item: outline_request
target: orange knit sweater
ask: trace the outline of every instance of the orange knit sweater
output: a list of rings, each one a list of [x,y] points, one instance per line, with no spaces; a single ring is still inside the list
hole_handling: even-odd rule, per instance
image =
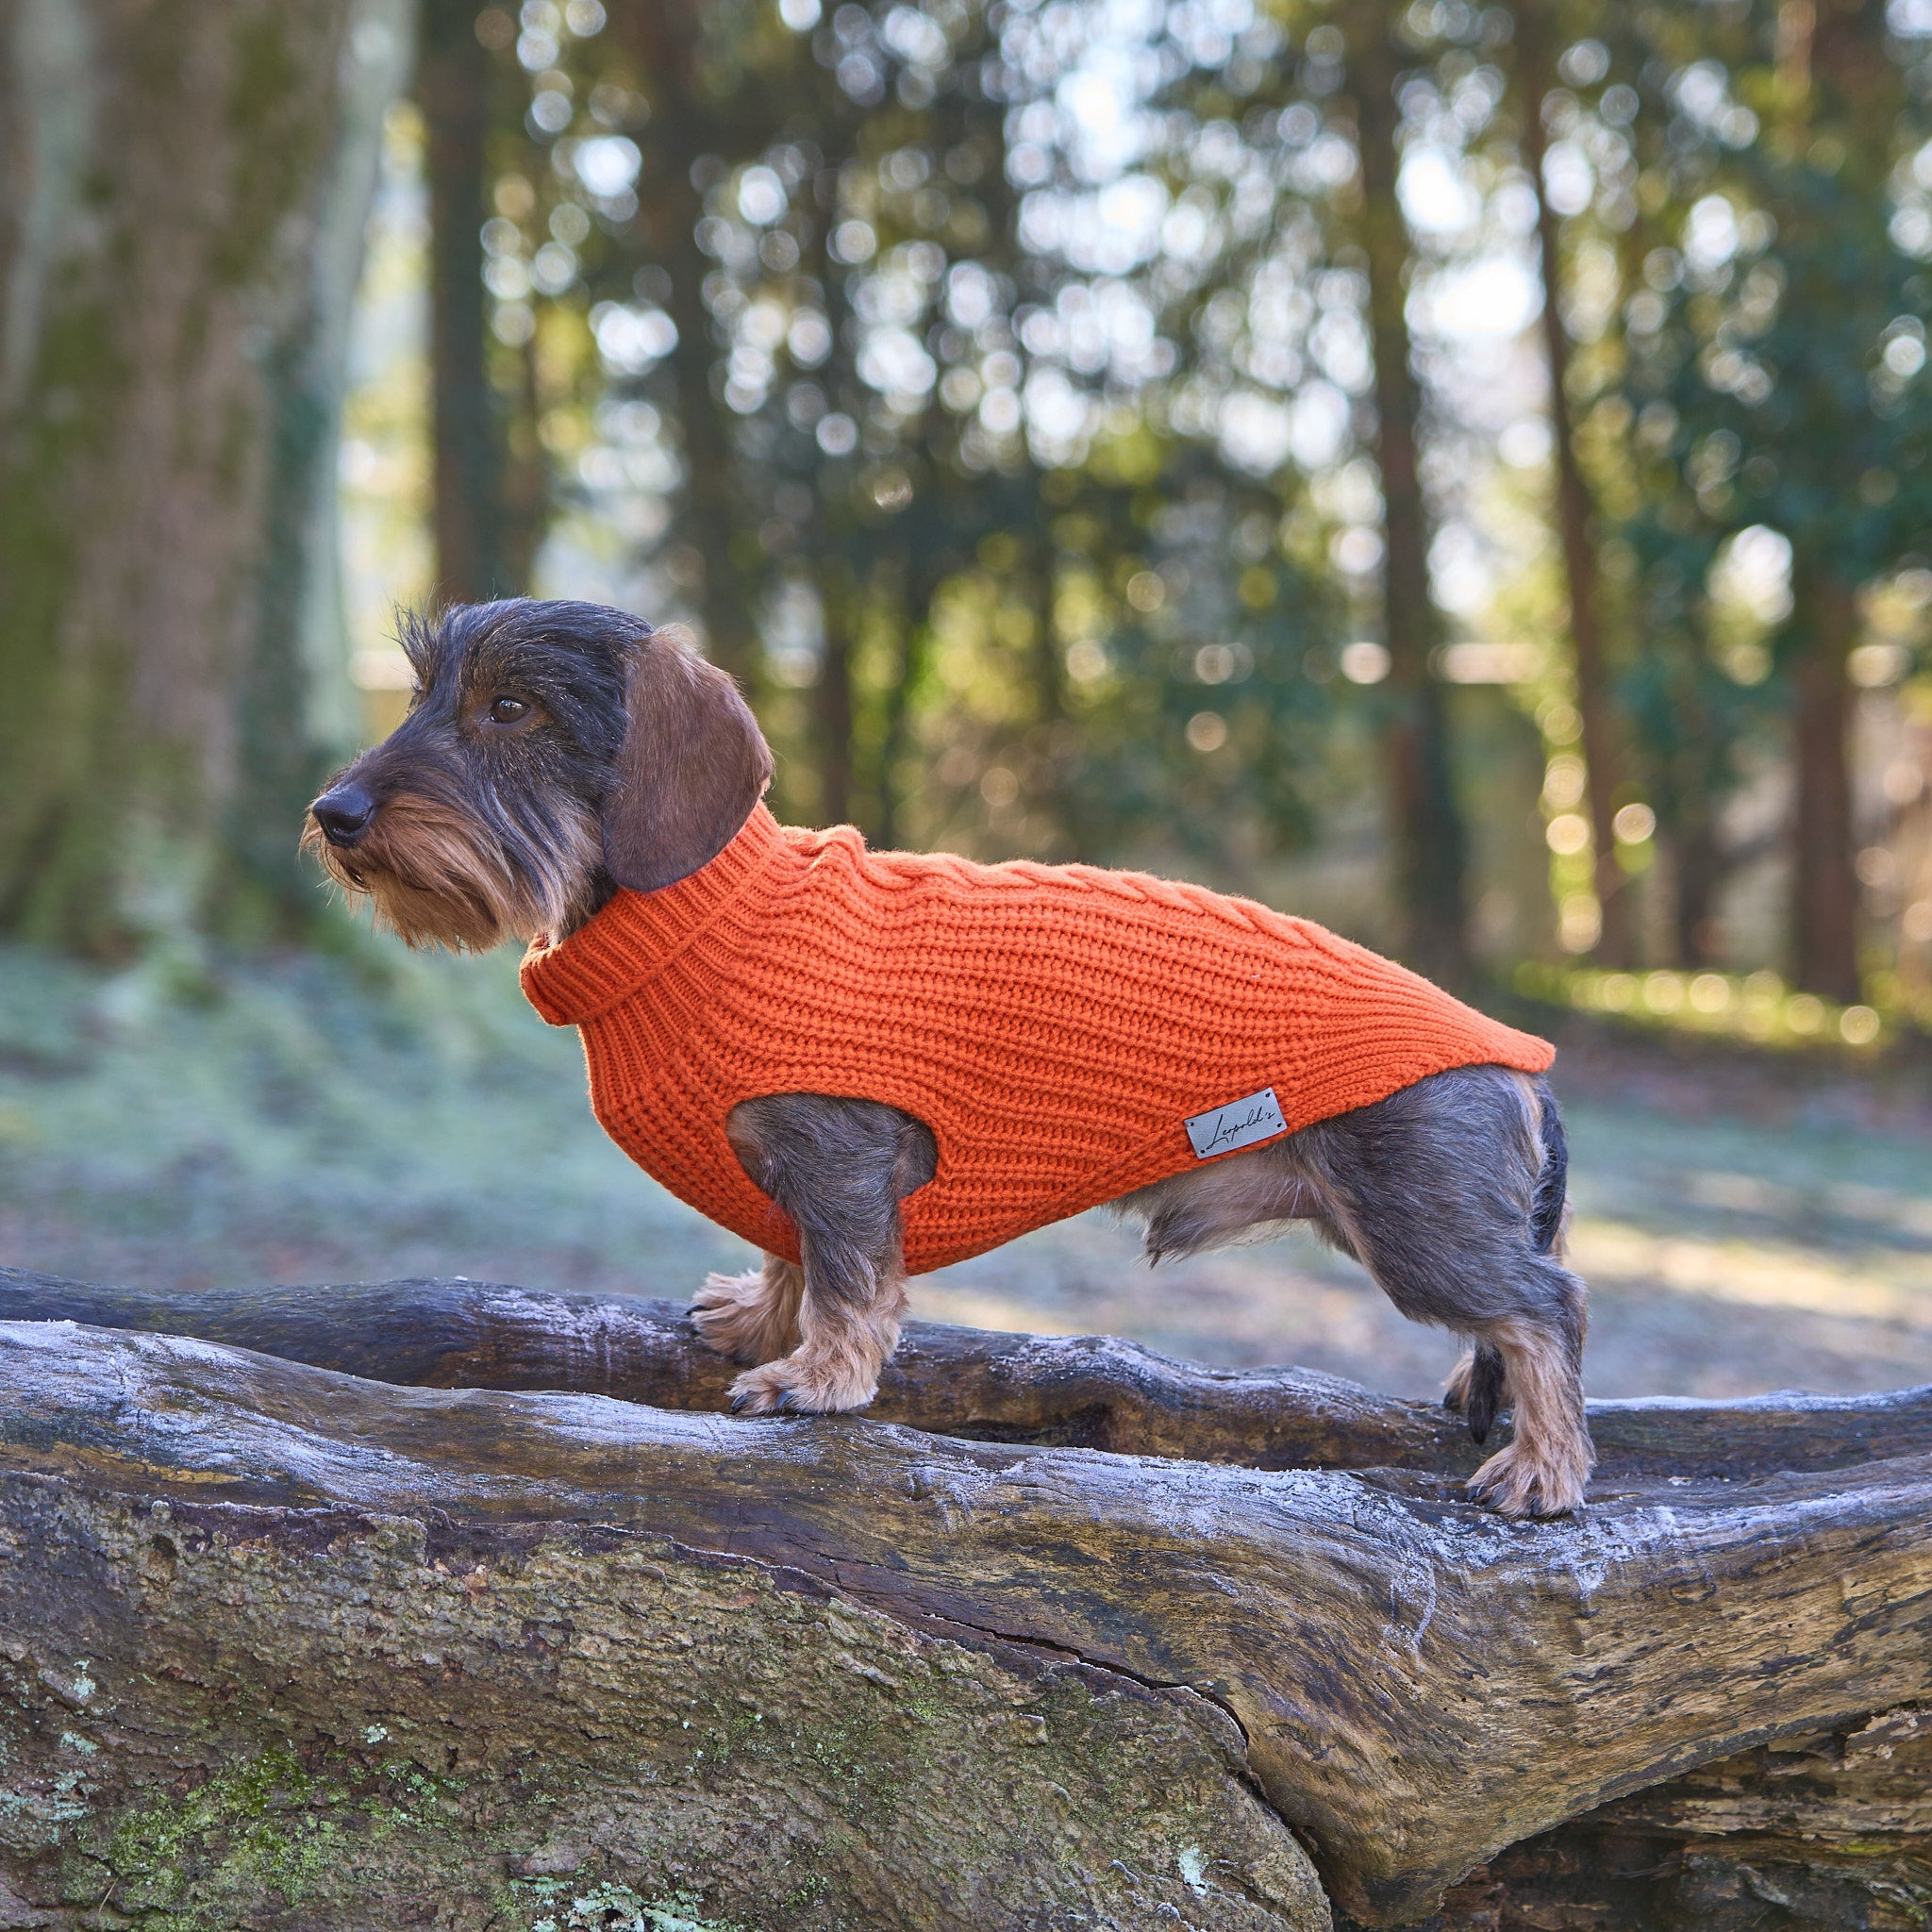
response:
[[[797,1259],[791,1221],[745,1174],[724,1134],[730,1108],[750,1096],[808,1091],[887,1102],[923,1120],[937,1139],[937,1174],[903,1203],[906,1264],[915,1274],[964,1257],[1198,1164],[1185,1122],[1249,1099],[1272,1087],[1287,1132],[1378,1100],[1438,1071],[1483,1062],[1541,1072],[1555,1057],[1549,1044],[1489,1020],[1408,971],[1312,924],[1193,886],[1082,866],[978,865],[954,857],[869,852],[853,827],[813,832],[778,826],[762,804],[729,845],[696,874],[652,893],[623,891],[560,944],[536,943],[523,965],[524,991],[547,1022],[581,1027],[595,1116],[632,1158],[688,1204],[763,1248]]]

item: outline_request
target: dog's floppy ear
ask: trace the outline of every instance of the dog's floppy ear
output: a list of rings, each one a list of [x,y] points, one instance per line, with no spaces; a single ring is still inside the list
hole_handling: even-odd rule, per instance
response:
[[[601,820],[605,868],[619,886],[644,892],[668,885],[698,870],[728,843],[754,809],[773,775],[773,758],[749,708],[729,675],[701,658],[671,631],[649,633],[641,640],[628,665],[626,730]]]

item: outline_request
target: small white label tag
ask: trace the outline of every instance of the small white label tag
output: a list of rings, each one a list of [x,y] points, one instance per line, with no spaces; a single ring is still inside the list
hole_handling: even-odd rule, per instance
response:
[[[1206,1158],[1257,1144],[1287,1130],[1287,1125],[1272,1086],[1246,1097],[1186,1120],[1185,1124],[1196,1158]]]

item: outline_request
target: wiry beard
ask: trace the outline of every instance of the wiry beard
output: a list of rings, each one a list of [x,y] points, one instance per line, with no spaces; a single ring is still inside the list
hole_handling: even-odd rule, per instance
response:
[[[590,809],[575,800],[562,800],[553,821],[537,829],[512,825],[496,835],[471,815],[425,794],[404,792],[386,800],[365,836],[351,849],[333,845],[311,817],[305,828],[301,847],[313,854],[353,905],[367,900],[378,926],[391,929],[409,945],[484,952],[508,938],[560,937],[581,924],[593,910],[602,850],[597,824]]]

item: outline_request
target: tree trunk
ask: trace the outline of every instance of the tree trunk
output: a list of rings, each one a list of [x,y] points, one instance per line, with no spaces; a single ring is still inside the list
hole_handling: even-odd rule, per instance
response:
[[[1858,899],[1848,744],[1852,699],[1845,663],[1857,634],[1857,608],[1852,591],[1816,563],[1799,568],[1797,616],[1805,634],[1792,668],[1794,799],[1793,814],[1792,951],[1795,978],[1807,989],[1845,1004],[1862,998],[1857,939]]]
[[[1410,245],[1395,188],[1399,167],[1392,13],[1374,0],[1354,0],[1344,19],[1361,178],[1360,241],[1366,257],[1377,425],[1374,447],[1384,502],[1384,623],[1390,659],[1390,717],[1385,732],[1400,892],[1409,956],[1423,970],[1453,983],[1468,971],[1465,893],[1466,841],[1454,792],[1446,704],[1431,658],[1441,631],[1428,581],[1428,516],[1419,475],[1418,439],[1421,407],[1406,309]]]
[[[330,1927],[765,1927],[980,1932],[1061,1923],[1130,1931],[1164,1917],[1219,1932],[1317,1932],[1328,1920],[1307,1854],[1248,1780],[1240,1729],[1213,1695],[960,1623],[954,1610],[843,1585],[811,1549],[825,1539],[809,1491],[924,1482],[928,1439],[879,1430],[894,1468],[815,1453],[772,1486],[805,1434],[780,1431],[748,1459],[717,1457],[737,1426],[562,1397],[418,1394],[159,1337],[12,1329],[5,1339],[7,1423],[41,1443],[0,1451],[0,1659],[8,1806],[0,1820],[0,1911],[9,1924]],[[916,1514],[945,1507],[978,1451],[943,1456]],[[127,1399],[164,1425],[125,1434]],[[736,1538],[723,1515],[742,1508],[764,1529]],[[890,1572],[874,1543],[859,1568]],[[244,1441],[248,1474],[223,1467]],[[653,1500],[691,1492],[696,1510]]]
[[[415,46],[415,0],[357,0],[340,69],[333,152],[309,219],[308,315],[275,363],[265,540],[249,653],[237,687],[239,769],[220,830],[232,883],[218,915],[233,933],[259,929],[264,909],[276,925],[297,928],[311,917],[316,903],[314,875],[297,860],[293,834],[325,773],[362,741],[364,715],[348,674],[349,644],[339,519],[340,419],[345,386],[348,345],[387,110],[407,84]]]
[[[325,0],[295,10],[249,0],[125,8],[84,0],[21,0],[6,20],[0,124],[8,129],[0,268],[0,675],[9,695],[0,725],[0,928],[108,954],[203,924],[248,879],[283,915],[298,901],[291,839],[311,784],[337,750],[317,687],[341,675],[341,640],[317,634],[317,574],[327,570],[341,332],[374,162],[379,98],[394,81],[407,9],[395,0]]]
[[[643,254],[669,275],[671,290],[666,307],[678,334],[670,358],[684,469],[682,529],[702,562],[700,605],[708,655],[749,689],[759,665],[759,640],[755,612],[744,591],[745,559],[735,548],[744,523],[739,497],[737,455],[728,415],[719,389],[712,319],[702,290],[712,266],[695,241],[704,201],[689,172],[700,157],[716,152],[718,129],[709,124],[698,59],[703,10],[688,4],[663,5],[625,0],[613,8],[612,26],[651,88],[654,112],[642,142],[646,161],[638,185],[641,207],[636,223]]]
[[[1724,858],[1707,798],[1680,816],[1672,836],[1673,909],[1676,958],[1686,966],[1705,967],[1717,963],[1721,950],[1715,942],[1715,922],[1719,889],[1724,875]]]
[[[904,609],[899,660],[893,683],[887,696],[879,760],[877,828],[879,845],[893,850],[902,842],[904,813],[900,775],[911,759],[915,749],[916,723],[913,701],[930,657],[932,633],[931,609],[933,593],[929,581],[935,574],[915,568]]]
[[[857,622],[862,610],[862,591],[842,560],[835,560],[818,572],[824,641],[818,680],[814,692],[819,776],[819,817],[825,825],[848,823],[852,816],[854,712],[852,680],[852,647]]]
[[[504,575],[501,536],[505,461],[498,402],[489,376],[482,228],[488,215],[486,148],[491,122],[491,59],[475,32],[478,10],[473,0],[424,0],[416,94],[425,119],[430,216],[431,369],[434,522],[438,595],[455,602],[483,601],[513,588]]]
[[[1560,311],[1562,267],[1557,221],[1543,193],[1547,144],[1541,107],[1555,82],[1542,0],[1515,7],[1516,75],[1523,159],[1534,192],[1543,298],[1541,322],[1550,383],[1550,417],[1557,469],[1557,519],[1565,573],[1586,774],[1586,805],[1593,840],[1595,891],[1603,918],[1597,954],[1608,965],[1626,966],[1632,963],[1634,938],[1626,876],[1617,862],[1613,820],[1620,766],[1617,727],[1604,655],[1598,559],[1591,535],[1592,505],[1576,454],[1568,387],[1571,350]]]
[[[548,458],[541,438],[544,399],[537,343],[534,336],[517,347],[515,367],[516,391],[506,438],[499,531],[501,566],[507,584],[518,590],[526,590],[532,581],[536,558],[545,533],[554,494]]]
[[[1793,971],[1801,985],[1833,999],[1851,1003],[1863,997],[1857,955],[1858,890],[1849,744],[1852,707],[1846,662],[1857,635],[1857,581],[1877,563],[1868,553],[1862,570],[1837,548],[1815,540],[1793,558],[1795,647],[1790,678],[1795,790],[1792,833],[1793,879],[1791,904]],[[1828,130],[1841,142],[1839,178],[1861,183],[1877,198],[1893,162],[1901,73],[1886,50],[1886,9],[1881,0],[1840,0],[1840,4],[1789,9],[1788,58],[1810,82],[1798,101],[1799,131]],[[1837,235],[1822,235],[1814,211],[1802,208],[1778,209],[1788,247],[1817,261],[1838,263]],[[1830,480],[1851,500],[1850,474]],[[1839,574],[1852,563],[1851,582]],[[1857,447],[1847,431],[1844,447]]]
[[[1774,1870],[1840,1903],[1796,1924],[1850,1926],[1924,1849],[1919,1702],[1932,1696],[1932,1394],[1595,1407],[1602,1468],[1579,1520],[1511,1527],[1457,1500],[1472,1449],[1441,1412],[1299,1372],[1204,1372],[1118,1341],[979,1335],[914,1324],[868,1417],[755,1423],[710,1413],[729,1378],[674,1306],[446,1282],[175,1297],[120,1294],[0,1270],[0,1525],[16,1557],[0,1572],[8,1684],[0,1870],[20,1924],[77,1926],[97,1902],[248,1924],[523,1924],[507,1907],[594,1925],[592,1903],[757,1925],[896,1927],[1321,1927],[1332,1904],[1362,1924],[1413,1924],[1454,1886],[1439,1924],[1628,1927],[1765,1922],[1642,1913]],[[216,1341],[34,1324],[59,1320],[159,1325]]]
[[[1623,1799],[1509,1850],[1450,1891],[1439,1932],[1817,1932],[1922,1926],[1932,1912],[1932,1710],[1921,1705],[1851,1720],[1740,1754]]]

